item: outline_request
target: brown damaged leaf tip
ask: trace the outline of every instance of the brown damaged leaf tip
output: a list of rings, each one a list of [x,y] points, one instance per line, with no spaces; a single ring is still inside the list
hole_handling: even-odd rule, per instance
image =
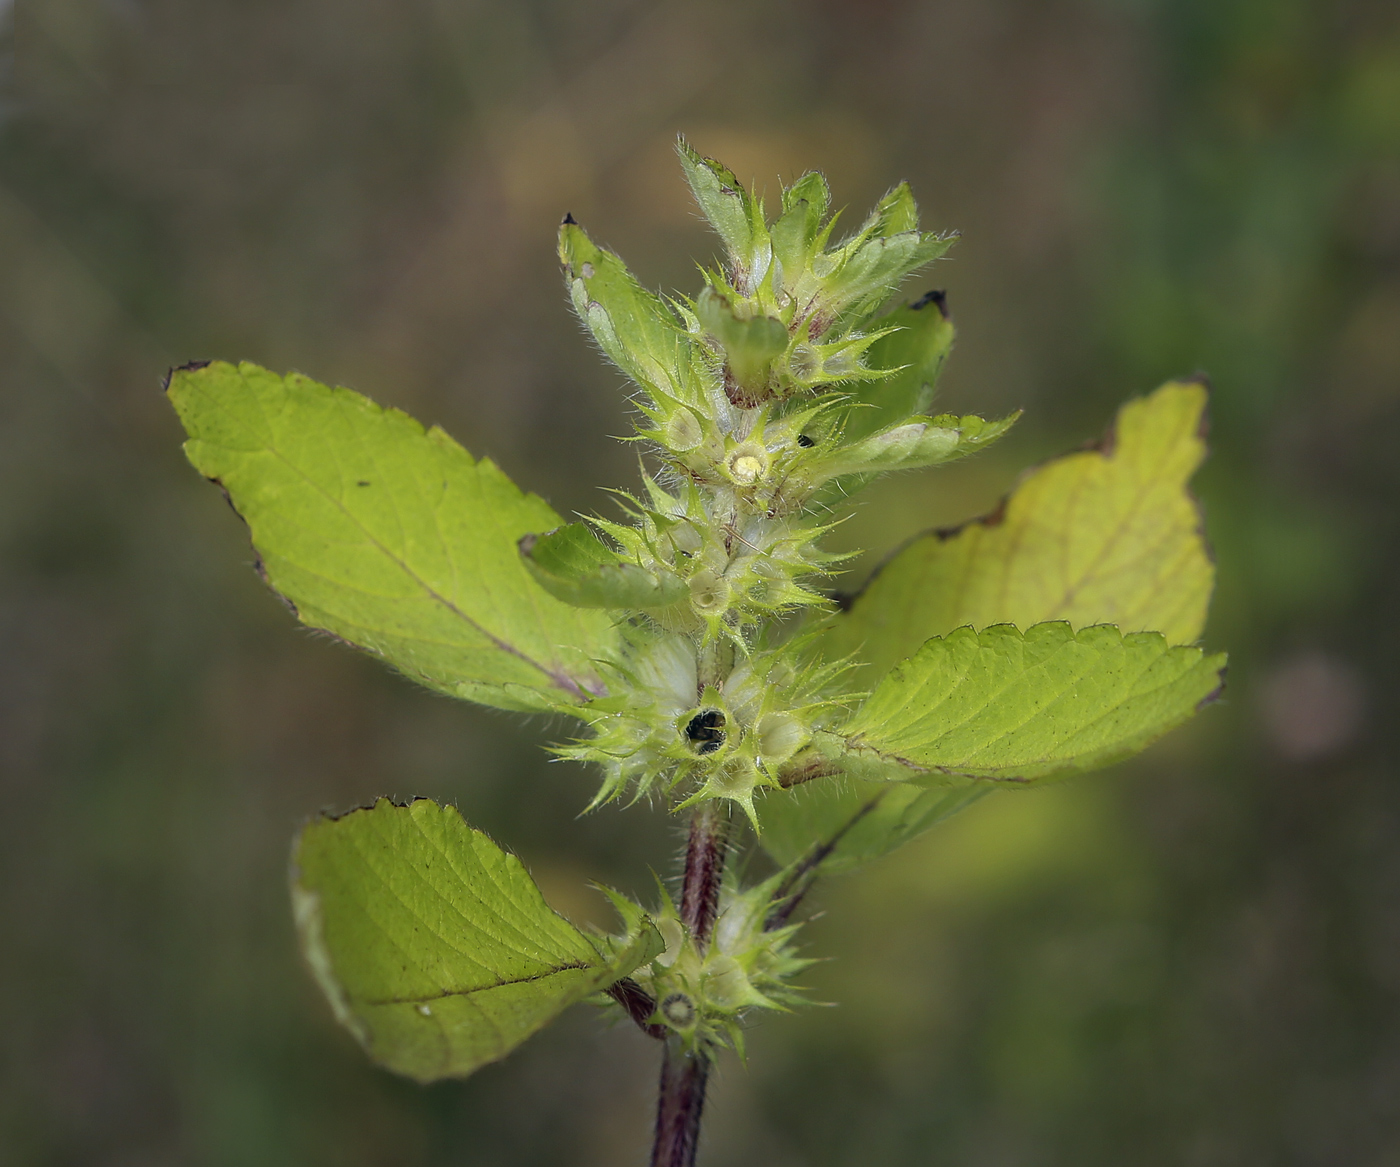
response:
[[[1220,700],[1226,687],[1226,677],[1229,666],[1223,666],[1218,670],[1219,684],[1201,699],[1195,707],[1198,712]]]
[[[951,319],[947,304],[946,290],[936,289],[927,292],[917,300],[910,304],[910,310],[919,311],[931,305],[935,307],[945,320]]]
[[[212,360],[193,360],[182,365],[169,368],[162,381],[162,392],[168,392],[173,376],[180,372],[193,372],[207,367],[212,364]]]

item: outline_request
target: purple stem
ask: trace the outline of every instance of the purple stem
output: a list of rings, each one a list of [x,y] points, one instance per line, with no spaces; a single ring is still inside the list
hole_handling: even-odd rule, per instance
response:
[[[650,1167],[694,1167],[710,1061],[709,1053],[700,1047],[687,1053],[678,1037],[668,1039],[660,1077],[655,1137]],[[699,953],[703,955],[711,938],[718,907],[720,884],[727,852],[728,819],[726,810],[716,799],[701,804],[693,814],[687,848],[680,906],[680,917]]]

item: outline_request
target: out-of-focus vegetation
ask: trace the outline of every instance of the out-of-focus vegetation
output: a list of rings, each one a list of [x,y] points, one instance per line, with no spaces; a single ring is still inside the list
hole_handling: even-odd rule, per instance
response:
[[[284,885],[287,839],[302,816],[388,793],[446,798],[522,855],[558,906],[579,920],[608,917],[587,878],[643,893],[679,843],[659,809],[605,810],[575,822],[594,780],[542,758],[549,731],[432,696],[297,628],[253,576],[241,526],[184,462],[158,380],[168,364],[214,355],[306,370],[437,421],[565,512],[605,505],[595,487],[633,481],[619,382],[576,332],[557,279],[553,229],[568,209],[655,286],[689,288],[714,249],[689,205],[670,152],[676,130],[762,184],[819,165],[853,208],[908,177],[932,225],[965,233],[931,281],[946,287],[962,333],[941,402],[951,410],[1028,408],[1019,435],[966,467],[901,477],[875,489],[838,540],[871,549],[988,507],[1026,461],[1090,437],[1121,399],[1201,367],[1214,376],[1214,458],[1200,478],[1222,577],[1208,642],[1232,648],[1229,701],[1131,766],[1038,792],[994,797],[863,875],[827,886],[811,946],[836,958],[809,974],[814,998],[841,1003],[763,1024],[718,1081],[703,1155],[720,1164],[1213,1165],[1400,1163],[1400,793],[1388,731],[1400,682],[1393,598],[1400,554],[1400,21],[1388,0],[871,0],[865,3],[513,3],[458,0],[35,0],[7,12],[0,102],[0,904],[0,1159],[21,1165],[621,1165],[644,1157],[656,1048],[584,1011],[470,1081],[422,1090],[370,1068],[332,1022],[296,959]]]

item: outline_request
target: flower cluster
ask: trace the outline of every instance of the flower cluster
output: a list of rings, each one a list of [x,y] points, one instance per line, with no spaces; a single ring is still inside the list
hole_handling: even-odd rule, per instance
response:
[[[767,916],[772,907],[773,884],[763,883],[743,892],[727,879],[721,895],[722,908],[715,924],[713,937],[703,950],[694,943],[664,887],[658,889],[662,907],[648,915],[624,896],[604,888],[633,936],[648,920],[665,940],[665,950],[632,977],[655,1003],[655,1012],[645,1021],[675,1033],[688,1048],[731,1045],[743,1052],[742,1014],[749,1009],[786,1010],[805,1001],[789,982],[815,961],[797,955],[792,942],[800,924],[769,928]]]
[[[839,478],[855,486],[884,471],[931,465],[971,452],[999,436],[1013,422],[927,415],[933,383],[953,336],[938,295],[886,311],[903,279],[946,252],[954,237],[919,231],[914,200],[906,184],[888,193],[855,232],[837,242],[826,180],[810,172],[782,191],[780,214],[770,222],[763,202],[719,163],[701,157],[682,141],[678,148],[690,187],[727,251],[724,267],[706,271],[699,296],[664,298],[643,288],[616,255],[596,245],[570,216],[560,228],[559,252],[574,309],[600,348],[639,388],[637,436],[660,462],[639,495],[621,495],[630,523],[594,518],[522,540],[521,553],[534,578],[559,600],[616,611],[627,643],[620,684],[583,710],[593,736],[560,750],[564,756],[600,763],[606,776],[597,801],[657,789],[680,792],[683,805],[711,798],[733,799],[758,825],[753,792],[780,783],[780,767],[824,726],[833,707],[851,699],[833,684],[845,667],[807,659],[793,642],[776,649],[776,620],[796,610],[830,608],[817,585],[841,558],[820,550]]]

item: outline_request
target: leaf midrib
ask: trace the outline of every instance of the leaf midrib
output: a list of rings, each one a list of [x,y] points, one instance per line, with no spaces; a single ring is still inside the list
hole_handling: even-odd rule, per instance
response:
[[[266,449],[314,492],[339,510],[367,541],[398,567],[431,599],[478,632],[499,649],[542,672],[555,685],[581,701],[589,699],[583,688],[566,673],[556,672],[490,631],[435,589],[403,560],[382,543],[344,503],[319,484],[279,448],[277,432],[262,400],[254,394],[269,435]],[[320,573],[299,564],[300,569],[316,576]],[[343,411],[343,403],[336,400],[336,408]],[[452,562],[450,550],[447,557]]]

